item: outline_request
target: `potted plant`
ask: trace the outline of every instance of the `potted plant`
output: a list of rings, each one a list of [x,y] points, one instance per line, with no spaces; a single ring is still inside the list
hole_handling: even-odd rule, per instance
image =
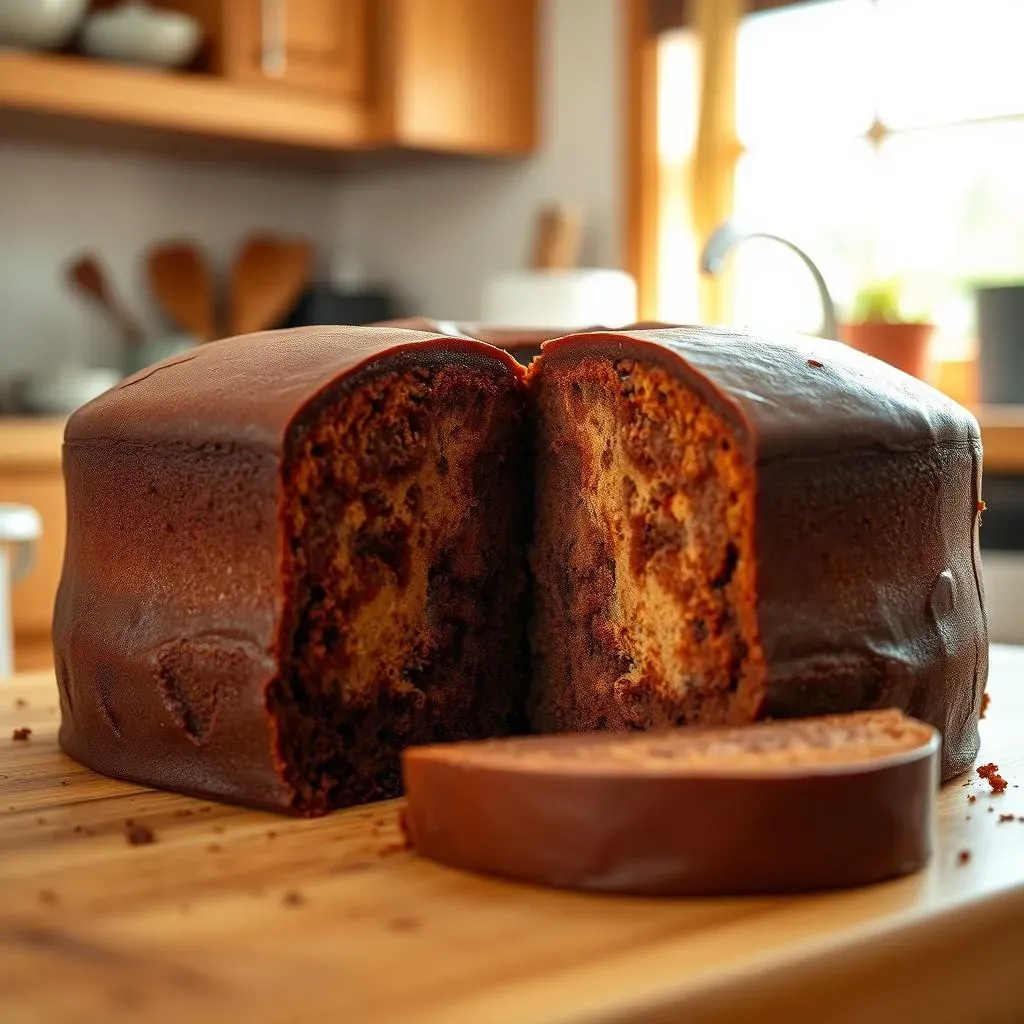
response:
[[[928,320],[905,316],[901,309],[898,283],[894,280],[871,283],[856,294],[852,307],[850,320],[840,326],[840,338],[853,348],[885,361],[921,379],[927,378],[929,345],[934,327]]]

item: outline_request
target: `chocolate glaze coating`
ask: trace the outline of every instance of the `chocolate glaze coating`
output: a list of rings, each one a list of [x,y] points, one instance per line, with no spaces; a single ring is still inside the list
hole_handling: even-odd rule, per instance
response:
[[[673,769],[670,761],[634,768],[600,763],[578,768],[531,757],[530,749],[556,748],[562,759],[596,738],[585,735],[494,742],[491,747],[518,746],[518,763],[464,758],[464,747],[485,747],[485,743],[414,748],[405,752],[406,828],[416,852],[450,866],[555,887],[641,895],[730,895],[795,892],[869,884],[918,870],[931,854],[938,773],[938,736],[934,734],[915,749],[859,763],[779,770],[722,772]],[[758,727],[748,727],[738,731],[751,736]],[[799,731],[803,722],[784,723]]]
[[[424,331],[452,337],[469,337],[502,348],[524,365],[540,354],[541,344],[545,341],[570,333],[570,329],[517,329],[489,326],[473,323],[436,320],[422,317],[413,317],[382,322],[374,326]]]
[[[893,706],[935,726],[944,734],[942,778],[965,771],[977,753],[980,698],[987,678],[988,644],[978,541],[982,453],[979,425],[970,413],[925,383],[837,342],[791,338],[767,343],[751,335],[714,328],[663,327],[643,331],[586,333],[545,342],[540,364],[596,358],[649,360],[662,364],[701,393],[735,424],[756,466],[756,554],[760,639],[768,666],[768,685],[761,715],[775,717],[805,716]]]
[[[522,370],[508,355],[480,342],[410,331],[357,328],[304,328],[245,336],[204,345],[139,372],[77,412],[66,428],[63,460],[68,502],[68,538],[54,621],[55,660],[62,707],[60,743],[65,752],[102,773],[162,787],[276,809],[289,809],[293,794],[282,778],[264,695],[288,649],[281,632],[285,584],[282,575],[281,473],[286,435],[293,420],[330,385],[357,383],[366,373],[465,360],[520,377]]]

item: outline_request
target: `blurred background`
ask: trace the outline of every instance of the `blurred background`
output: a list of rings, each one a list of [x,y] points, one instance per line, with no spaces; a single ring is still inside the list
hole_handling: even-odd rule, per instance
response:
[[[931,382],[977,411],[986,447],[985,569],[994,639],[1024,641],[1024,297],[1024,3],[1017,0],[157,0],[0,0],[0,504],[0,670],[10,647],[2,622],[11,619],[16,667],[48,664],[50,614],[62,556],[64,517],[59,444],[67,413],[138,367],[229,333],[308,323],[365,323],[406,314],[527,327],[616,326],[638,318],[818,333],[840,338]]]

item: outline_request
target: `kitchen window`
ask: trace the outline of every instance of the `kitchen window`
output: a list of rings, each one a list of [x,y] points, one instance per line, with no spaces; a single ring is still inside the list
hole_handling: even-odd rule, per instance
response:
[[[721,284],[700,284],[694,273],[699,247],[715,219],[729,217],[745,229],[777,233],[803,247],[820,266],[841,311],[848,306],[858,286],[877,280],[898,277],[907,313],[926,316],[938,324],[932,355],[965,359],[973,354],[973,284],[1024,275],[1024,79],[1019,51],[1024,34],[1024,3],[1019,0],[813,0],[746,14],[721,38],[720,8],[717,40],[686,26],[662,32],[657,38],[657,122],[656,277],[650,311],[669,321],[725,320],[765,328],[817,330],[821,311],[812,280],[796,258],[778,246],[752,240],[736,251]],[[701,82],[708,81],[701,38],[728,72],[726,109],[719,109],[711,135],[701,124]]]

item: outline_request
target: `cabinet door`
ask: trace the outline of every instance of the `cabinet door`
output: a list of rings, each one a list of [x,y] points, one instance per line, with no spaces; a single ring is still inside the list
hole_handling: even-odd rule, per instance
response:
[[[420,148],[496,154],[530,153],[536,145],[537,0],[389,0],[384,9],[389,15],[382,33],[387,65],[393,70],[389,91],[392,103],[390,133],[400,144]]]
[[[318,93],[357,97],[365,92],[368,39],[367,0],[238,0],[225,9],[228,18],[225,45],[230,51],[225,62],[229,76],[242,81],[281,84]]]

